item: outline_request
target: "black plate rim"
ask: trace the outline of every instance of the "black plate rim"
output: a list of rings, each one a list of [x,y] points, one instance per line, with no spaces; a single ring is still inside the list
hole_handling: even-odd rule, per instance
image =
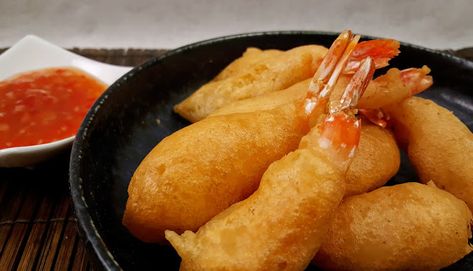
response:
[[[89,213],[87,203],[85,199],[82,184],[83,181],[79,174],[80,163],[82,158],[82,151],[83,141],[87,140],[88,133],[88,129],[92,124],[96,114],[100,108],[112,94],[131,78],[141,71],[160,62],[164,59],[169,57],[198,47],[229,40],[234,40],[251,37],[264,36],[284,35],[303,36],[317,35],[334,37],[339,34],[338,32],[326,31],[286,30],[282,31],[269,31],[251,32],[218,37],[196,42],[171,50],[158,57],[154,57],[142,64],[136,67],[121,77],[111,85],[107,89],[96,101],[86,115],[78,131],[73,144],[70,158],[69,171],[69,188],[71,195],[75,214],[77,218],[79,231],[86,244],[87,248],[91,250],[101,265],[107,270],[122,270],[119,264],[111,253],[97,229],[93,220]],[[409,47],[420,50],[449,59],[463,66],[473,69],[473,62],[450,54],[442,51],[428,48],[405,42],[401,42],[402,46]],[[380,39],[380,37],[366,35],[362,35],[362,39]]]

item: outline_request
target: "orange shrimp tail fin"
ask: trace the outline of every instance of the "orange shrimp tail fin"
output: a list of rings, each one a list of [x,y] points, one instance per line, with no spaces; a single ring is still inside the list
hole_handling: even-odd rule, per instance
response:
[[[405,69],[401,71],[401,78],[403,82],[409,89],[411,95],[415,95],[422,92],[427,89],[433,84],[433,77],[428,75],[431,71],[429,67],[424,65],[422,68],[413,68]]]
[[[323,149],[330,149],[334,155],[338,158],[337,160],[343,161],[352,158],[359,143],[361,127],[361,121],[358,119],[343,112],[338,112],[325,118],[320,127],[321,133],[320,131],[319,146]]]
[[[374,40],[366,41],[358,43],[349,60],[346,68],[344,72],[349,74],[354,73],[359,66],[362,60],[367,57],[371,57],[373,59],[376,69],[382,68],[388,66],[391,59],[395,57],[400,53],[399,49],[400,45],[399,41],[390,39],[385,39],[381,40]]]

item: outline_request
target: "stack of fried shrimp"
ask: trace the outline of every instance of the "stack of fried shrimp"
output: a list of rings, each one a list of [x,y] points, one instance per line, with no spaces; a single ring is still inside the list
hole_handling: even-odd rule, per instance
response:
[[[432,101],[414,96],[433,85],[427,66],[402,70],[394,68],[373,79],[374,69],[388,66],[388,61],[399,53],[399,42],[392,40],[358,41],[360,37],[345,30],[328,49],[317,45],[302,46],[286,51],[250,48],[238,59],[231,63],[211,81],[175,107],[177,113],[194,123],[165,138],[144,158],[131,179],[123,223],[133,235],[145,242],[171,243],[182,259],[181,270],[303,270],[311,263],[328,270],[437,270],[456,262],[473,250],[470,246],[473,199],[473,134],[455,115]],[[403,146],[418,174],[420,183],[412,182],[383,187],[400,169],[400,152],[398,145]]]

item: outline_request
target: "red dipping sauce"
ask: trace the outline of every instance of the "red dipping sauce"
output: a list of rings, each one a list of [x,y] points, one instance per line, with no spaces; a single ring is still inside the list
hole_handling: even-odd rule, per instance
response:
[[[106,85],[89,75],[79,70],[72,68],[50,68],[24,73],[0,82],[0,149],[41,144],[66,138],[75,135],[86,113],[97,98],[105,89]]]

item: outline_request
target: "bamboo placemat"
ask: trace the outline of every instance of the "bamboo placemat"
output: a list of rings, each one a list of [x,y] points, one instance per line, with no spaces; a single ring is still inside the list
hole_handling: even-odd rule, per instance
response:
[[[72,209],[68,188],[68,174],[69,150],[63,154],[50,161],[32,168],[24,169],[0,169],[0,270],[92,270],[92,266],[85,253],[85,248],[77,232],[77,222]],[[99,49],[79,49],[75,48],[71,51],[96,60],[112,64],[134,66],[142,63],[151,57],[161,55],[166,50],[115,49],[111,50]],[[473,60],[473,48],[454,51],[450,50],[446,51]],[[0,49],[0,53],[4,51]]]
[[[0,270],[92,270],[91,264],[85,253],[85,247],[78,235],[76,219],[74,216],[68,189],[68,166],[70,150],[53,160],[29,169],[0,169]],[[75,48],[71,50],[89,58],[111,64],[133,66],[140,64],[152,57],[162,54],[166,50],[115,49],[111,50],[99,49],[79,49]]]

